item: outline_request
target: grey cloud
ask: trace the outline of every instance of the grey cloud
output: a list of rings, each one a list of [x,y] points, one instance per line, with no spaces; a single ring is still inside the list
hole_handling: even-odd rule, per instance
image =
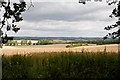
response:
[[[23,36],[21,35],[28,36],[80,36],[103,36],[108,33],[104,30],[104,27],[108,25],[113,23],[114,21],[114,19],[111,19],[108,17],[111,12],[112,8],[112,7],[106,5],[108,4],[100,4],[96,5],[92,3],[90,4],[85,5],[81,5],[76,3],[34,3],[35,7],[31,8],[23,14],[24,20],[23,22],[18,23],[18,27],[19,25],[21,29],[16,35]],[[10,33],[11,36],[14,33]]]
[[[21,28],[21,30],[29,30],[27,31],[33,30],[34,32],[38,31],[36,32],[53,32],[53,34],[56,34],[57,32],[64,33],[68,32],[69,33],[80,32],[84,31],[82,32],[89,32],[89,31],[93,32],[97,31],[100,32],[98,31],[103,31],[103,30],[105,26],[106,22],[96,21],[95,22],[89,21],[76,21],[78,22],[74,21],[73,22],[65,21],[41,21],[39,22],[35,22],[37,23],[33,22],[29,23],[30,22],[24,22],[20,24],[19,24]]]
[[[103,16],[103,19],[104,17],[105,16],[107,16],[109,18],[108,16],[109,14],[106,15],[107,14],[102,15],[102,14],[101,15],[99,13],[96,12],[100,11],[104,11],[105,12],[109,10],[110,12],[111,8],[107,6],[104,4],[104,5],[102,4],[98,6],[91,6],[92,4],[87,5],[83,5],[75,3],[35,3],[34,5],[36,6],[34,7],[29,10],[23,15],[25,20],[30,21],[34,21],[49,20],[59,20],[57,21],[61,20],[68,21],[83,20],[100,20],[98,19],[102,17],[101,16]],[[95,14],[97,15],[92,15],[91,16],[88,14]],[[105,20],[106,20],[108,19],[104,19],[105,22]],[[104,7],[106,6],[106,8]],[[98,14],[100,15],[98,15],[96,14]]]

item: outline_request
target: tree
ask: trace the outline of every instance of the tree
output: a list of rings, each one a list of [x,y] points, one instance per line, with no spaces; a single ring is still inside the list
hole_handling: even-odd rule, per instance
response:
[[[116,4],[117,4],[117,7],[114,8],[111,15],[108,17],[112,17],[110,18],[115,17],[118,19],[116,23],[112,25],[110,25],[104,28],[106,30],[110,30],[114,28],[118,28],[117,31],[110,33],[109,33],[103,38],[105,39],[110,36],[110,37],[114,39],[119,38],[120,40],[120,1],[114,0],[116,1],[113,0],[112,2],[108,2],[109,5]]]
[[[30,39],[27,43],[28,45],[32,45],[32,41]]]
[[[0,30],[0,45],[2,43],[6,43],[8,41],[7,32],[10,31],[14,31],[15,33],[19,31],[17,30],[20,30],[19,26],[18,28],[16,24],[16,23],[22,21],[23,19],[21,15],[23,11],[24,12],[26,9],[26,2],[23,1],[25,0],[19,0],[19,2],[17,3],[11,3],[10,0],[6,1],[2,0],[0,0],[0,6],[4,11],[3,15],[1,19],[2,19],[0,22],[0,27],[1,25]],[[6,28],[6,31],[3,31],[3,28]]]

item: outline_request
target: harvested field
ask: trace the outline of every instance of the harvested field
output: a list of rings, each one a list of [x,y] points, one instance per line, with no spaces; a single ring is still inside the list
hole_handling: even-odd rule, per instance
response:
[[[118,52],[118,44],[114,44],[104,45],[97,45],[83,46],[71,48],[65,48],[67,47],[65,46],[69,44],[54,44],[52,45],[46,45],[32,46],[3,46],[2,50],[3,54],[7,55],[22,54],[28,54],[35,53],[50,52],[61,52],[66,51],[66,52],[70,51],[77,52],[85,51],[90,52],[100,52],[104,51],[109,52]]]

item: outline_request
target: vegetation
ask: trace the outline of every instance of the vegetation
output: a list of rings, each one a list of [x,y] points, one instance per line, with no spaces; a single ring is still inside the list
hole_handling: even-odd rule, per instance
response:
[[[27,41],[28,42],[29,41],[25,40],[22,40],[21,43],[21,45],[28,45]]]
[[[28,45],[32,45],[32,43],[30,39],[27,43]]]
[[[54,43],[53,42],[53,40],[45,39],[40,39],[42,40],[37,40],[39,41],[35,44],[38,45],[46,45]]]
[[[11,0],[6,0],[8,1],[4,0],[0,0],[0,9],[3,9],[1,10],[2,12],[2,17],[0,19],[1,19],[0,22],[0,43],[2,40],[2,43],[6,43],[8,40],[7,35],[7,31],[14,31],[15,33],[19,31],[20,29],[21,28],[17,27],[16,23],[22,21],[23,19],[23,17],[21,16],[24,11],[26,11],[26,2],[23,1],[25,0],[20,0],[20,2],[16,3],[13,2],[12,4]],[[4,27],[6,30],[3,30]]]
[[[110,38],[114,39],[118,38],[120,41],[120,26],[119,28],[120,24],[120,1],[118,0],[107,0],[105,1],[109,4],[107,5],[113,5],[113,4],[117,6],[113,9],[113,10],[110,16],[109,14],[109,17],[113,18],[114,17],[118,20],[114,23],[116,24],[110,25],[108,26],[104,28],[104,29],[109,31],[116,28],[117,30],[109,33],[103,38],[106,39],[109,37],[112,37]],[[86,4],[87,0],[79,0],[79,3]],[[96,1],[100,1],[98,0],[93,0]],[[101,1],[103,0],[99,0]],[[89,1],[90,0],[88,0],[88,1]]]
[[[25,45],[23,46],[27,45],[25,46],[31,45],[32,45],[32,44],[31,40],[21,40],[21,42],[19,42],[16,40],[8,40],[6,44],[5,42],[5,46],[14,46],[23,45],[21,46]]]
[[[95,53],[81,52],[83,53],[77,52],[59,52],[55,53],[51,52],[52,53],[41,53],[45,55],[37,54],[37,53],[31,56],[32,55],[25,56],[27,55],[19,55],[7,56],[3,55],[2,58],[2,70],[3,68],[2,75],[3,79],[12,78],[34,78],[45,79],[54,80],[59,79],[57,80],[70,79],[88,79],[103,79],[114,80],[118,80],[120,72],[119,64],[120,62],[118,55],[116,53],[112,53],[102,52]]]
[[[41,39],[39,40],[35,40],[38,42],[34,43],[36,42],[32,42],[32,40],[21,40],[21,42],[20,42],[16,40],[8,40],[5,44],[5,46],[13,46],[20,45],[24,46],[33,45],[43,45],[56,44],[64,44],[69,43],[67,41],[63,40],[59,40],[45,39]]]
[[[82,43],[87,44],[95,44],[99,45],[110,44],[119,44],[120,42],[120,40],[116,39],[114,40],[76,40],[72,42],[68,42],[73,44],[77,43],[80,44],[80,43],[84,44]]]
[[[66,46],[66,48],[72,47],[70,48],[75,47],[86,46],[88,46],[88,44],[83,44],[77,43],[79,44],[71,44]]]
[[[69,47],[73,47],[86,46],[89,44],[95,44],[99,45],[110,44],[119,44],[120,42],[118,39],[114,40],[72,40],[68,42],[63,40],[57,40],[59,41],[55,40],[45,39],[41,39],[40,41],[39,39],[37,43],[32,43],[32,41],[30,40],[21,40],[21,42],[19,42],[16,40],[8,40],[7,44],[6,42],[5,45],[6,46],[15,46],[20,45],[24,46],[33,45],[43,45],[56,44],[71,44],[66,46],[68,48]]]
[[[120,1],[118,0],[119,1],[115,0],[110,1],[112,0],[108,0],[108,4],[110,5],[115,4],[117,5],[113,10],[111,15],[109,17],[113,18],[114,17],[118,20],[114,23],[116,24],[110,25],[108,26],[104,28],[104,29],[109,31],[114,29],[118,29],[117,30],[112,32],[113,33],[109,33],[103,38],[105,39],[109,37],[110,37],[114,39],[118,38],[120,41]]]
[[[12,40],[8,40],[7,44],[6,42],[5,45],[6,46],[14,46],[18,45],[17,41]]]

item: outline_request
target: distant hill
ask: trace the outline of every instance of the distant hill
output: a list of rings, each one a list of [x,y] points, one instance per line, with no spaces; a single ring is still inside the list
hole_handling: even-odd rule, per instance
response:
[[[55,39],[60,40],[103,40],[103,38],[101,37],[13,37],[14,40],[33,40],[46,39],[54,39],[57,40]]]

